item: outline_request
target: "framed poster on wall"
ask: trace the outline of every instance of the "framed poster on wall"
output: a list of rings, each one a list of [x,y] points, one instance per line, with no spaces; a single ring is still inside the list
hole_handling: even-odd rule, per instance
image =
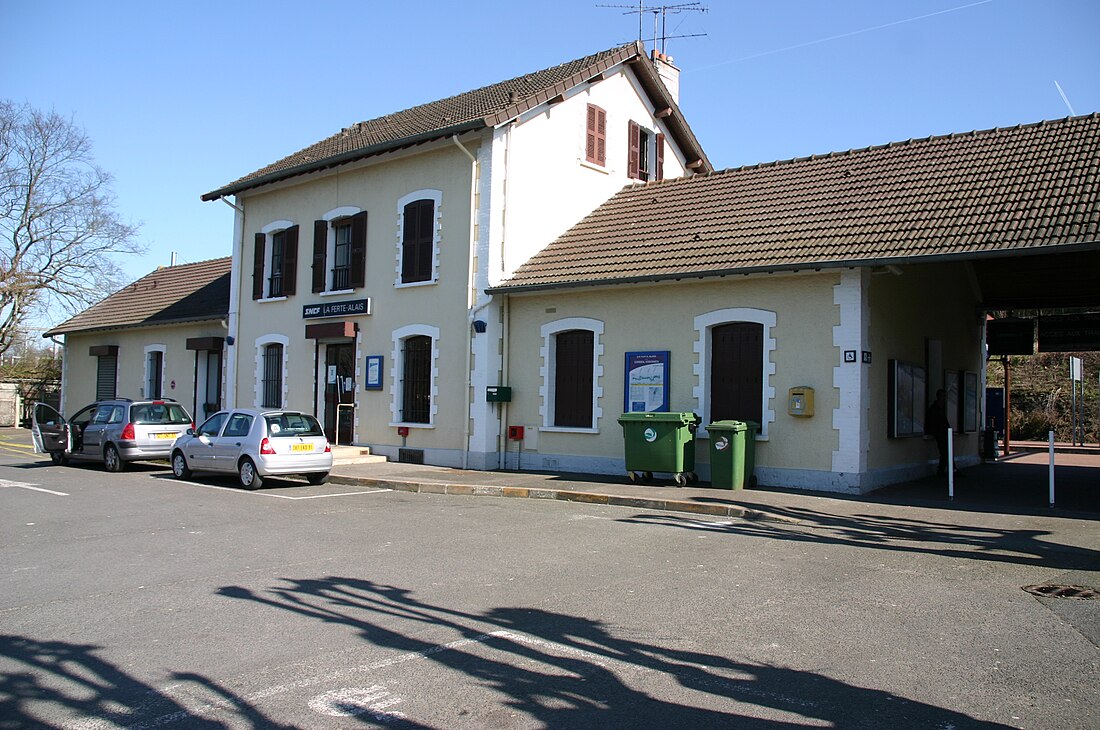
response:
[[[365,367],[364,389],[369,390],[378,390],[382,389],[382,381],[383,359],[382,355],[366,356]]]
[[[648,351],[646,352],[626,352],[625,357],[624,400],[624,412],[669,412],[669,373],[670,351]]]
[[[978,374],[974,372],[963,372],[962,413],[960,430],[964,432],[977,432],[978,422]]]
[[[924,420],[926,405],[927,378],[925,367],[914,363],[891,359],[888,364],[888,437],[893,438],[904,438],[924,435]]]

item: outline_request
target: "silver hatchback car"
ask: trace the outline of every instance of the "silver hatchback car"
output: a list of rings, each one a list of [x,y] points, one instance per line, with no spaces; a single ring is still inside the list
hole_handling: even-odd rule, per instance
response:
[[[265,477],[280,475],[304,475],[311,484],[321,484],[327,480],[333,463],[331,448],[321,426],[312,415],[294,411],[238,408],[215,413],[196,429],[190,429],[174,443],[171,456],[171,464],[174,476],[179,479],[189,479],[193,472],[236,473],[244,489],[256,489],[262,486]]]
[[[183,406],[172,400],[135,400],[121,398],[99,401],[83,408],[67,420],[55,408],[43,403],[35,403],[32,418],[32,438],[36,453],[48,453],[55,464],[64,464],[71,460],[102,461],[107,471],[120,472],[130,461],[167,459],[178,436],[194,425],[191,417]]]

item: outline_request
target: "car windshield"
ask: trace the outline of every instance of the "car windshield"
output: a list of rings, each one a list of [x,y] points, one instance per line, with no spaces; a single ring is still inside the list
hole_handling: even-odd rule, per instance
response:
[[[295,413],[283,413],[285,414],[269,415],[265,416],[269,435],[274,437],[323,436],[323,432],[317,420],[311,415]]]
[[[148,403],[132,405],[130,413],[130,421],[136,424],[161,424],[182,425],[191,423],[191,419],[182,406],[172,403]]]

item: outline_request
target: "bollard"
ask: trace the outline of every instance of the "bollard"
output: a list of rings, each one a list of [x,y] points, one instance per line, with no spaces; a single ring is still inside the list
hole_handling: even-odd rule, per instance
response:
[[[1054,432],[1052,429],[1048,434],[1049,462],[1049,506],[1054,508],[1055,502],[1055,459]]]
[[[954,499],[954,482],[955,476],[953,446],[953,428],[949,428],[947,433],[948,467],[948,477],[949,499]]]

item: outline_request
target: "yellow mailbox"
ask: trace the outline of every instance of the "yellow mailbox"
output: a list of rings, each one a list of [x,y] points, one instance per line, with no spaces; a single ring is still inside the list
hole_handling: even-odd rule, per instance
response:
[[[810,417],[814,415],[814,388],[806,386],[800,386],[789,389],[788,408],[789,415],[796,417]]]

